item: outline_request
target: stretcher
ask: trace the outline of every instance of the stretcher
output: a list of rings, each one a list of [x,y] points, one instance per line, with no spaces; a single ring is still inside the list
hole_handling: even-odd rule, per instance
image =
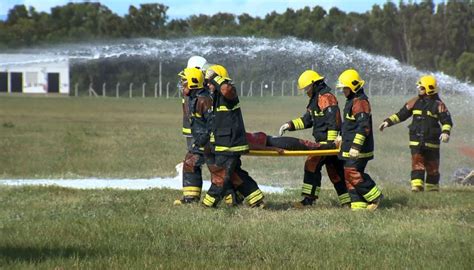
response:
[[[291,150],[286,150],[281,154],[276,151],[266,150],[250,150],[249,153],[248,153],[244,155],[257,156],[279,156],[283,157],[296,156],[333,156],[338,155],[340,149],[329,149],[327,150],[297,150],[299,151]]]

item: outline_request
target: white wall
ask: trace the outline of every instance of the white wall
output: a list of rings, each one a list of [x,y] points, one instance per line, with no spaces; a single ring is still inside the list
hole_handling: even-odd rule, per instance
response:
[[[61,61],[55,62],[22,63],[12,63],[4,64],[0,63],[0,71],[9,73],[14,72],[21,72],[23,75],[23,93],[47,93],[47,83],[48,73],[59,73],[59,93],[64,94],[69,94],[70,90],[69,71],[69,64],[68,60],[62,59]],[[28,76],[33,73],[36,73],[36,84],[29,84],[28,79],[32,76]]]

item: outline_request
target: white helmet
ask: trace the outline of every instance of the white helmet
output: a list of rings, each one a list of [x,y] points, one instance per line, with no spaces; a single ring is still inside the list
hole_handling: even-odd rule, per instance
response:
[[[207,64],[207,60],[201,56],[193,56],[189,58],[187,64],[187,68],[197,68],[202,70]]]

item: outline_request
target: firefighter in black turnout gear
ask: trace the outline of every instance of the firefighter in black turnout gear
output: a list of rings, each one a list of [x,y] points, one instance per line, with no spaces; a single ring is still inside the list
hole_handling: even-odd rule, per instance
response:
[[[337,100],[335,96],[331,93],[331,88],[326,85],[323,77],[313,70],[307,70],[300,75],[298,82],[298,88],[305,91],[310,99],[305,114],[301,117],[297,118],[282,125],[280,129],[280,137],[286,130],[291,131],[313,128],[313,135],[317,143],[328,146],[327,149],[336,149],[335,141],[341,128],[341,118]],[[321,189],[321,169],[325,165],[329,177],[338,195],[339,199],[341,205],[349,205],[350,199],[344,180],[344,175],[343,162],[335,156],[309,156],[305,163],[303,185],[302,190],[303,200],[294,204],[296,208],[312,205],[318,197]]]
[[[438,95],[438,90],[436,80],[433,76],[422,76],[417,83],[417,87],[419,92],[418,96],[410,100],[402,107],[398,113],[392,115],[383,121],[379,128],[382,131],[386,128],[404,121],[413,116],[412,122],[409,126],[409,144],[411,151],[412,160],[411,183],[411,190],[414,192],[425,191],[439,191],[439,187],[440,175],[439,171],[440,151],[440,141],[445,143],[449,142],[450,132],[453,125],[449,111]]]
[[[351,209],[356,210],[362,209],[374,210],[378,207],[383,195],[372,178],[368,174],[364,172],[368,161],[374,158],[374,142],[372,124],[371,108],[368,99],[363,90],[364,81],[360,77],[357,71],[352,69],[348,69],[339,76],[336,87],[342,89],[346,98],[346,102],[343,113],[342,138],[341,150],[338,157],[344,161],[344,171],[346,184],[351,198]]]
[[[178,74],[180,77],[180,81],[179,85],[182,90],[182,100],[183,120],[182,135],[186,138],[187,152],[183,164],[183,198],[174,201],[175,206],[188,203],[199,202],[201,193],[203,180],[202,179],[202,167],[203,163],[201,157],[197,157],[198,154],[193,153],[192,148],[194,141],[191,131],[191,118],[189,106],[190,90],[184,75],[184,70]],[[200,56],[193,56],[188,60],[187,67],[189,68],[194,67],[202,70],[207,63],[206,59]]]
[[[240,156],[249,151],[249,147],[246,137],[245,128],[236,89],[227,74],[227,70],[222,66],[218,65],[214,65],[209,68],[206,73],[206,78],[208,85],[213,97],[213,123],[210,141],[214,159],[214,162],[209,162],[208,166],[211,173],[211,180],[212,184],[203,200],[203,204],[208,207],[216,207],[221,200],[225,198],[226,204],[230,204],[236,201],[236,192],[245,197],[250,207],[263,207],[263,194],[257,184],[241,166]]]

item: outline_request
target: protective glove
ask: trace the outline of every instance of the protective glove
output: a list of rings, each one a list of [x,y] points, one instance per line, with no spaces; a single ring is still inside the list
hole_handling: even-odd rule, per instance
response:
[[[360,153],[360,151],[356,149],[352,148],[351,148],[349,152],[349,156],[352,158],[358,158],[358,157]]]
[[[383,122],[379,125],[379,129],[382,133],[384,129],[388,127],[389,123],[385,121]]]
[[[290,127],[291,126],[287,123],[286,123],[282,125],[279,130],[279,136],[282,136],[286,130],[288,130]]]
[[[342,140],[342,136],[340,135],[338,135],[335,140],[334,142],[337,148],[339,148],[341,144]]]
[[[448,143],[450,138],[450,135],[446,133],[442,133],[439,138],[440,141],[444,143]]]

